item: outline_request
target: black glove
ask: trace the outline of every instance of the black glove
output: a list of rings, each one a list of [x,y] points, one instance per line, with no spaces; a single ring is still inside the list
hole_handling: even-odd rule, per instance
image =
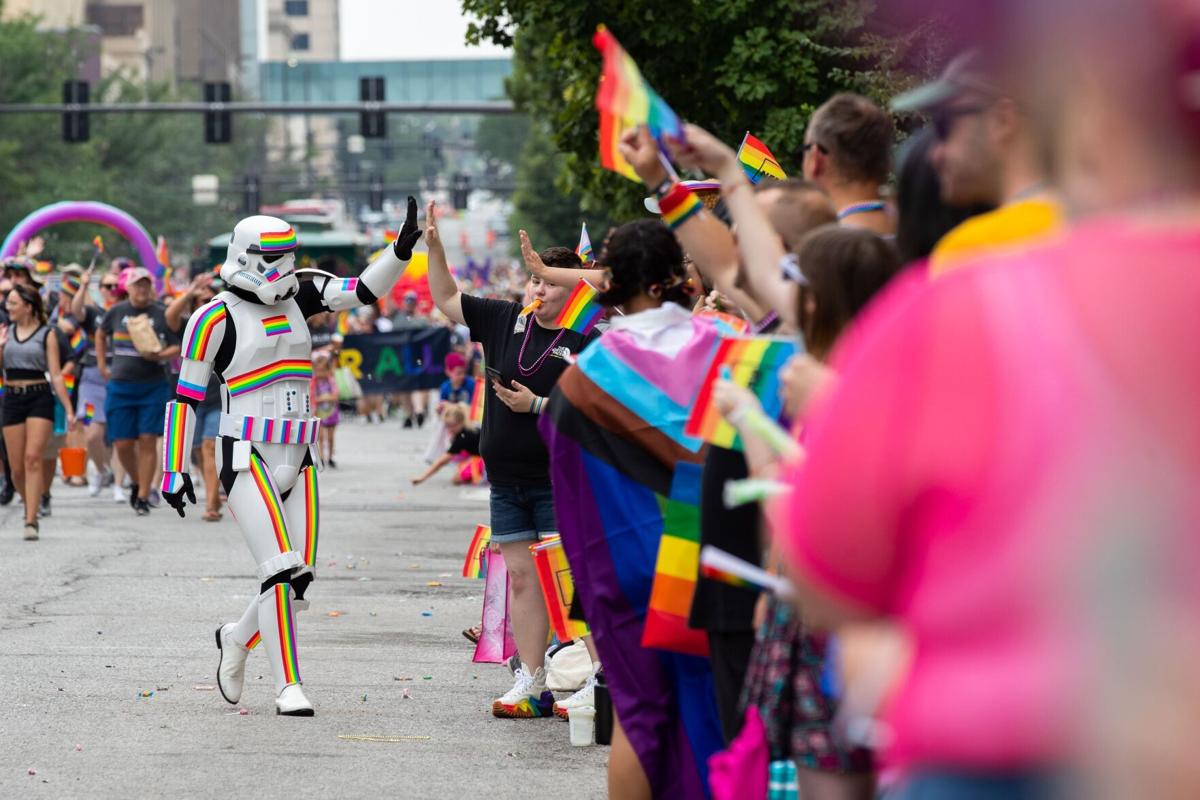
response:
[[[183,483],[182,487],[176,492],[163,492],[162,497],[170,506],[176,510],[181,518],[185,517],[185,507],[184,496],[192,504],[196,504],[196,499],[192,482],[189,474],[185,472],[178,473],[182,479]]]
[[[414,246],[423,233],[417,226],[417,203],[415,197],[409,196],[408,198],[406,219],[393,244],[393,250],[397,258],[403,261],[411,260]]]

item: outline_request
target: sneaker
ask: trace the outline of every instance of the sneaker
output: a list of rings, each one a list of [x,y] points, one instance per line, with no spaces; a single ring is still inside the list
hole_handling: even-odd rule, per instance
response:
[[[113,501],[118,504],[123,504],[129,501],[129,497],[121,486],[114,483],[112,487],[112,491]]]
[[[540,668],[531,676],[522,663],[515,671],[515,681],[513,687],[500,698],[494,701],[492,709],[493,716],[501,718],[534,718],[551,716],[554,703],[553,695],[547,688],[544,668]]]
[[[101,484],[102,488],[112,486],[115,482],[115,477],[111,469],[106,469],[101,478]]]
[[[568,711],[573,708],[589,706],[594,706],[596,678],[594,670],[586,681],[583,687],[566,699],[555,703],[553,707],[553,713],[563,719],[568,719]]]
[[[136,509],[139,496],[139,489],[138,484],[131,482],[129,492],[129,502],[131,507]]]
[[[162,497],[160,491],[157,489],[152,489],[149,494],[148,501],[149,505],[153,508],[159,508],[162,502]]]
[[[103,475],[97,472],[95,472],[89,475],[87,483],[89,496],[94,497],[98,496],[103,487]]]
[[[23,539],[29,541],[35,541],[39,539],[39,526],[37,522],[27,522],[25,525]]]
[[[138,516],[146,516],[150,514],[151,509],[149,504],[146,500],[135,496],[132,502],[132,505],[135,511]]]
[[[10,504],[14,498],[15,490],[13,485],[6,474],[0,478],[3,482],[3,486],[0,490],[0,506],[6,506]]]
[[[38,516],[41,518],[51,517],[51,496],[49,492],[43,494],[39,505]]]

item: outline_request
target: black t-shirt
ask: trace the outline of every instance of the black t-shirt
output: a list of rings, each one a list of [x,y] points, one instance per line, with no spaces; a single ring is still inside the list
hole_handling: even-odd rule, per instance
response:
[[[455,436],[450,445],[447,452],[453,454],[466,453],[470,455],[480,455],[480,432],[464,428]]]
[[[144,314],[148,316],[153,328],[164,348],[179,343],[179,337],[169,331],[165,317],[165,308],[161,303],[155,302],[143,308],[136,308],[127,300],[112,307],[104,316],[98,328],[106,333],[108,350],[112,353],[111,378],[115,380],[144,383],[168,380],[167,363],[159,361],[153,361],[143,358],[133,345],[126,324],[128,319]]]
[[[564,352],[577,353],[598,334],[593,332],[586,336],[570,330],[549,330],[538,325],[532,316],[527,318],[525,332],[513,332],[522,307],[514,302],[478,298],[463,294],[461,298],[463,314],[473,340],[482,343],[487,367],[498,370],[506,382],[516,381],[541,397],[548,397],[558,379],[569,365],[563,357]],[[480,448],[490,481],[493,485],[533,487],[549,485],[549,456],[537,428],[537,416],[530,413],[515,413],[497,397],[488,379]],[[524,345],[524,354],[521,364],[527,368],[533,367],[546,354],[539,367],[531,375],[523,375],[517,364]]]

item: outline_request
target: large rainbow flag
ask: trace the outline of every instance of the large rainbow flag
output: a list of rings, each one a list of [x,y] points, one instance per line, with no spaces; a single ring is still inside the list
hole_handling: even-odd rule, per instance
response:
[[[671,497],[682,498],[688,473],[704,461],[702,443],[682,436],[682,426],[719,339],[713,321],[681,314],[680,325],[690,326],[689,341],[672,353],[641,350],[636,339],[621,330],[610,331],[590,345],[560,379],[539,425],[551,455],[552,484],[563,548],[571,567],[575,588],[604,667],[615,709],[646,773],[654,796],[702,797],[706,795],[708,757],[723,747],[708,659],[684,652],[647,647],[646,632],[662,633],[664,626],[674,626],[672,633],[687,636],[686,620],[660,614],[664,598],[679,602],[664,584],[655,598],[656,570],[665,532],[682,533],[679,510],[671,507]]]
[[[681,461],[675,468],[670,494],[659,499],[662,509],[663,531],[656,558],[655,573],[642,640],[643,646],[666,648],[705,657],[709,654],[707,636],[703,630],[689,627],[688,622],[700,564],[700,528],[701,466]]]
[[[751,389],[762,403],[764,412],[777,420],[782,414],[783,406],[780,394],[779,372],[785,362],[799,351],[797,340],[789,337],[743,336],[723,339],[709,367],[684,429],[685,434],[724,448],[741,449],[741,441],[736,429],[722,418],[712,398],[713,385],[727,368],[731,380],[738,385]]]
[[[684,138],[682,122],[678,116],[644,79],[636,63],[607,29],[601,24],[593,37],[593,43],[603,56],[602,73],[596,97],[596,106],[600,115],[600,153],[602,166],[633,180],[641,182],[636,173],[620,154],[617,146],[622,133],[631,126],[646,125],[660,144],[666,136],[679,140]]]

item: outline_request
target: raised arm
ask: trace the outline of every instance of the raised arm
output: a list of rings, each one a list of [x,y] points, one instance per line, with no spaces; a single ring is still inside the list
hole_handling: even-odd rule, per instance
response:
[[[93,267],[88,267],[81,276],[80,287],[72,299],[70,308],[72,316],[78,321],[84,319],[86,306],[90,303],[90,283],[93,272]],[[87,333],[91,336],[91,331]]]
[[[607,283],[600,271],[596,269],[576,269],[560,267],[550,267],[544,264],[538,253],[533,247],[525,230],[520,230],[519,234],[523,259],[531,274],[550,284],[569,288],[573,288],[582,280],[586,280],[602,291],[608,287],[597,284]]]
[[[391,247],[388,247],[355,278],[334,278],[326,276],[318,276],[310,283],[303,283],[297,301],[306,317],[325,311],[337,312],[373,304],[386,295],[402,274],[412,256],[414,246],[422,234],[417,225],[417,207],[415,198],[409,196],[406,220]]]
[[[213,364],[229,325],[227,308],[220,299],[215,299],[197,309],[188,321],[183,337],[181,368],[177,385],[177,398],[167,404],[165,416],[161,495],[183,518],[185,505],[184,498],[195,504],[195,496],[188,470],[196,423],[195,407],[204,399]]]
[[[428,280],[432,297],[437,308],[449,319],[459,324],[466,324],[461,301],[461,292],[450,271],[436,221],[436,204],[431,200],[427,207],[426,220],[426,238],[428,250]]]

